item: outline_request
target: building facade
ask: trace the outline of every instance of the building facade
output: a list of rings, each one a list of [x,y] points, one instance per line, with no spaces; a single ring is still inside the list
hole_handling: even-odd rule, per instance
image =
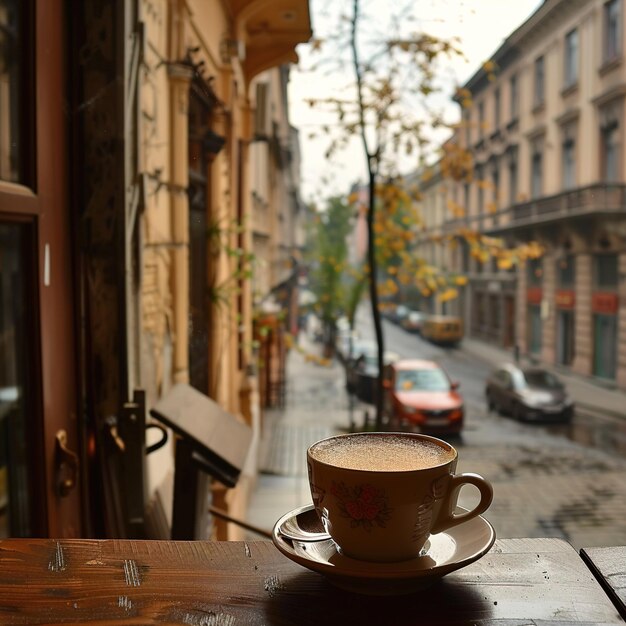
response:
[[[624,140],[626,79],[624,36],[626,11],[622,0],[546,0],[526,22],[508,36],[489,62],[474,74],[458,94],[463,106],[458,141],[473,154],[474,180],[457,184],[455,201],[466,208],[465,217],[449,220],[448,230],[460,227],[503,238],[509,246],[536,240],[544,247],[543,257],[519,266],[516,272],[498,268],[496,261],[481,263],[461,251],[456,261],[459,270],[467,269],[470,279],[465,313],[470,334],[508,348],[514,346],[544,362],[626,387],[626,144]]]
[[[307,1],[291,0],[272,6],[256,0],[221,3],[190,0],[165,1],[143,0],[138,9],[144,27],[146,50],[139,76],[140,111],[139,150],[140,175],[146,182],[146,204],[142,213],[142,266],[140,384],[149,389],[148,402],[153,402],[174,382],[187,382],[248,423],[255,434],[249,458],[235,490],[225,493],[221,485],[214,485],[213,496],[221,507],[242,518],[256,472],[256,448],[260,426],[257,372],[270,370],[272,362],[257,368],[253,321],[258,304],[282,281],[292,264],[292,249],[299,198],[296,153],[297,135],[289,126],[287,97],[288,63],[296,61],[295,46],[311,37]],[[150,460],[152,489],[172,477],[163,453]],[[263,246],[259,247],[259,224],[268,225]]]
[[[0,438],[0,533],[15,536],[140,536],[146,527],[129,513],[131,484],[141,505],[142,487],[129,470],[130,447],[122,428],[122,419],[137,420],[137,390],[145,391],[145,407],[151,408],[176,383],[190,383],[254,430],[253,445],[237,489],[215,494],[221,505],[242,518],[256,468],[255,448],[259,426],[254,397],[253,298],[245,259],[252,251],[252,146],[255,109],[253,81],[265,71],[296,61],[295,46],[311,37],[307,0],[145,0],[88,0],[73,4],[57,0],[7,1],[0,8],[3,44],[0,51],[0,232],[3,261],[0,279],[1,325],[0,410],[10,418]],[[152,495],[172,476],[173,452],[168,445],[147,457],[147,492]],[[142,465],[145,444],[136,460]],[[235,530],[223,529],[223,538]]]

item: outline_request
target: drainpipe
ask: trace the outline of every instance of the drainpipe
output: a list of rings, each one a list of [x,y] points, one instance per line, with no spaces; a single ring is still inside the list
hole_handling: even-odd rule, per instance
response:
[[[189,383],[188,360],[189,270],[189,213],[187,189],[188,185],[188,105],[190,84],[193,74],[193,69],[187,65],[174,63],[168,65],[168,73],[170,84],[170,182],[169,186],[170,198],[172,249],[171,286],[173,303],[174,325],[173,377],[175,383]]]

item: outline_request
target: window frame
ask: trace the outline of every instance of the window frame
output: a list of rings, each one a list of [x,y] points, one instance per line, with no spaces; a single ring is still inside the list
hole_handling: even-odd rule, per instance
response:
[[[601,252],[593,255],[593,284],[594,288],[603,291],[609,291],[616,290],[619,286],[619,254],[616,252]],[[607,269],[601,267],[601,262],[609,258],[613,263],[614,267],[611,268],[611,279],[605,279],[606,274],[601,271],[603,269]]]
[[[621,40],[622,34],[621,17],[622,11],[621,0],[608,0],[604,3],[603,20],[603,60],[605,64],[614,61],[622,56],[622,44]],[[616,15],[611,14],[614,7],[616,11]],[[615,29],[612,30],[613,17]],[[611,36],[612,31],[615,33],[613,39]]]
[[[606,183],[614,183],[619,182],[620,160],[619,121],[615,120],[601,126],[601,157],[600,161],[602,170],[601,175],[602,181]],[[609,163],[609,146],[612,148],[610,154],[612,155],[611,166]]]
[[[576,285],[576,256],[572,253],[568,253],[556,261],[556,271],[557,287],[565,289],[573,289]]]
[[[531,143],[531,149],[530,154],[531,158],[530,169],[530,197],[534,200],[543,196],[544,190],[544,170],[543,147],[543,137],[534,139]]]
[[[519,113],[519,85],[518,74],[514,72],[509,79],[509,94],[510,100],[509,104],[510,122],[517,120]]]
[[[569,89],[574,87],[578,84],[579,76],[579,35],[578,28],[574,28],[565,34],[564,43],[564,89]],[[574,46],[570,45],[574,41]]]
[[[561,154],[561,185],[563,190],[569,190],[574,189],[577,185],[577,125],[575,121],[566,125],[562,129]],[[571,170],[566,169],[566,156],[568,152],[571,156]]]
[[[527,262],[527,282],[529,286],[533,286],[538,287],[543,285],[543,276],[544,272],[543,263],[543,258],[539,257],[540,258],[529,259]]]
[[[536,58],[534,62],[533,85],[534,88],[533,93],[533,100],[534,108],[542,107],[545,103],[545,57],[543,54]]]
[[[496,87],[494,91],[494,130],[499,130],[501,123],[501,91],[499,87]]]
[[[517,148],[515,147],[509,151],[507,168],[508,172],[508,181],[509,189],[508,187],[509,203],[511,206],[516,204],[517,200],[519,184],[519,157]]]

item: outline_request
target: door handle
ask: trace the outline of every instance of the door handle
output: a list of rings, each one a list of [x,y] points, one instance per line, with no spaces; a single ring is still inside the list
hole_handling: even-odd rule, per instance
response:
[[[67,433],[63,428],[56,433],[55,454],[56,484],[57,494],[61,497],[65,497],[75,488],[77,481],[79,461],[77,454],[70,450],[67,446]]]

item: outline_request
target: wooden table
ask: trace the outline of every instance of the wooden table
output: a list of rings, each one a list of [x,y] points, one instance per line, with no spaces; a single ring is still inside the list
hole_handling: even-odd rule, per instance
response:
[[[623,618],[626,619],[626,545],[616,547],[609,547],[589,548],[581,550],[581,556],[605,591],[611,599]]]
[[[0,624],[185,624],[197,626],[283,625],[328,625],[469,624],[513,626],[571,624],[606,624],[623,623],[616,609],[575,550],[565,542],[555,539],[519,539],[499,540],[485,557],[473,564],[446,577],[425,591],[398,597],[374,597],[343,592],[330,585],[326,579],[289,561],[269,542],[177,542],[11,539],[0,541]]]

